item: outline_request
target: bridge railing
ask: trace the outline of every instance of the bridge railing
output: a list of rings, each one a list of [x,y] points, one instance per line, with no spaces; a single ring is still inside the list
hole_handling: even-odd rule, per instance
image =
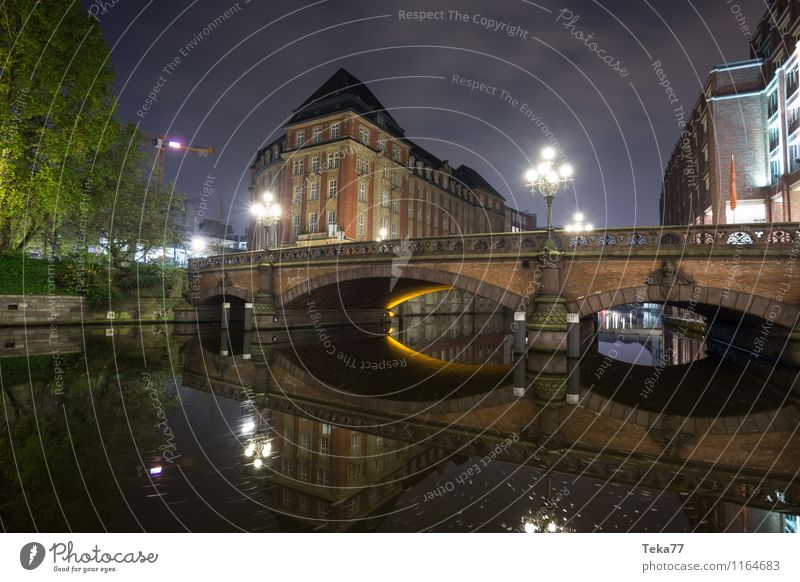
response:
[[[800,252],[800,223],[755,223],[750,224],[653,227],[626,227],[602,229],[588,233],[572,233],[557,229],[554,234],[558,247],[567,254],[645,254],[661,253],[673,255],[689,251],[710,254],[721,251],[762,250],[777,250],[784,254]],[[268,250],[235,253],[189,260],[189,271],[208,270],[265,263],[324,262],[371,258],[382,259],[437,257],[457,257],[506,255],[531,256],[543,249],[547,238],[546,230],[528,232],[475,234],[471,235],[400,239],[384,241],[346,242],[322,246],[294,246]]]

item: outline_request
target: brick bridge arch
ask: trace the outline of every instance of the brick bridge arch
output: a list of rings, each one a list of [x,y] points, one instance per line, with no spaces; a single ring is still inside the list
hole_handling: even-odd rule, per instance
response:
[[[642,287],[630,287],[602,293],[592,294],[567,303],[568,311],[581,314],[581,318],[589,317],[601,311],[618,306],[640,302],[666,303],[682,307],[693,305],[696,312],[700,314],[713,317],[719,308],[760,319],[770,318],[776,325],[789,329],[794,327],[800,315],[800,310],[795,306],[743,291],[696,285],[683,285],[673,290],[667,298],[658,286]]]
[[[408,298],[430,292],[451,288],[460,289],[490,300],[512,310],[517,310],[523,301],[522,296],[503,287],[461,274],[433,268],[405,266],[400,269],[390,264],[374,264],[367,266],[345,268],[315,277],[282,293],[277,303],[285,309],[303,309],[310,300],[321,309],[355,308],[364,309],[385,309]]]

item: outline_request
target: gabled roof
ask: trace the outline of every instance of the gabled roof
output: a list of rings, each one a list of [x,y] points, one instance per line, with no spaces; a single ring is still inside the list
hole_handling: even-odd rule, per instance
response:
[[[502,200],[506,199],[475,170],[463,164],[453,171],[453,175],[464,184],[468,187],[474,190],[479,189]]]
[[[331,114],[340,111],[351,110],[365,117],[375,124],[401,138],[405,132],[386,110],[384,106],[366,85],[344,68],[340,68],[308,98],[299,106],[293,110],[294,114],[288,123],[291,124]]]

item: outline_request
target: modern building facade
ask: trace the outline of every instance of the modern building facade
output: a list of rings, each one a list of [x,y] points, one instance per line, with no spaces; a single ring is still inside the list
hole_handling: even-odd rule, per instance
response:
[[[753,37],[750,60],[723,64],[713,69],[694,109],[684,117],[679,107],[679,122],[685,125],[665,171],[660,202],[661,224],[715,224],[798,221],[800,217],[800,95],[798,91],[798,56],[797,40],[800,35],[800,2],[793,0],[772,0]],[[731,204],[731,179],[735,179],[735,202]]]
[[[340,69],[294,111],[284,129],[284,134],[257,153],[252,168],[251,202],[260,202],[265,191],[273,192],[282,210],[277,239],[282,244],[309,244],[331,240],[378,240],[534,229],[536,216],[506,206],[504,197],[474,170],[464,165],[454,168],[405,137],[405,132],[367,86],[344,69]]]

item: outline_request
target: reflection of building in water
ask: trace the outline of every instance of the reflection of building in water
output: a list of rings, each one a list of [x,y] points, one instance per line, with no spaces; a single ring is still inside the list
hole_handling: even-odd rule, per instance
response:
[[[456,289],[432,292],[408,300],[395,307],[394,311],[400,316],[433,314],[502,313],[505,308],[490,300],[483,297],[474,295],[467,291]]]
[[[284,413],[274,413],[274,426],[275,430],[273,471],[268,478],[274,509],[315,528],[342,530],[355,526],[362,520],[373,514],[381,507],[391,502],[409,485],[408,478],[417,474],[422,478],[424,469],[436,463],[442,456],[441,452],[417,445],[407,445],[402,442]],[[373,524],[362,521],[361,525],[368,526]]]
[[[510,364],[512,357],[511,351],[512,345],[509,319],[502,315],[483,315],[463,314],[465,315],[407,316],[400,318],[400,332],[395,336],[399,341],[408,347],[427,356],[449,362],[476,364]]]
[[[706,354],[704,335],[705,321],[703,317],[695,313],[678,307],[651,303],[646,303],[639,306],[623,306],[599,312],[597,316],[598,334],[598,351],[602,354],[631,363],[646,365],[660,366],[685,364],[704,358]],[[641,345],[641,351],[617,349],[623,346],[634,346]]]

